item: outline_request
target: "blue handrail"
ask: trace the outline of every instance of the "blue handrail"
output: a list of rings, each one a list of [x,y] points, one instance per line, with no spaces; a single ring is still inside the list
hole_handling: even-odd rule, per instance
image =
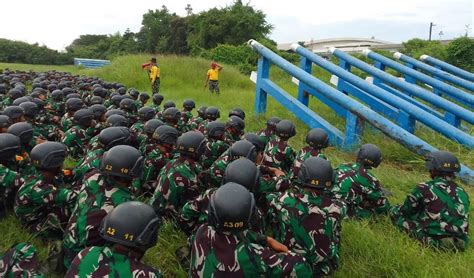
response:
[[[432,65],[440,69],[450,73],[467,80],[473,82],[474,82],[474,74],[465,70],[461,69],[450,64],[440,60],[427,55],[421,55],[420,58],[422,61]]]

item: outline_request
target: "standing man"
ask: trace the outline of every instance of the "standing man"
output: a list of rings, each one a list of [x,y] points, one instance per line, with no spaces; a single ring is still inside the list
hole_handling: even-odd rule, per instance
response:
[[[160,69],[157,64],[156,58],[154,56],[151,60],[151,62],[149,72],[149,76],[151,83],[152,88],[152,92],[153,94],[157,94],[159,93],[160,83]]]
[[[219,73],[223,68],[223,67],[214,62],[212,63],[211,64],[211,70],[210,68],[207,72],[205,87],[205,89],[209,83],[209,89],[211,94],[215,92],[218,94],[220,93],[218,78],[219,78]]]

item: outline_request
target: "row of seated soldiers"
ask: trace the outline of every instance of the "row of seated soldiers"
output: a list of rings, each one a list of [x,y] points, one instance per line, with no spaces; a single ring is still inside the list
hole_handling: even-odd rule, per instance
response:
[[[68,277],[95,277],[122,273],[143,273],[145,277],[160,277],[161,273],[140,261],[147,249],[155,245],[163,217],[172,220],[189,236],[189,244],[176,252],[183,262],[189,260],[189,275],[193,277],[210,277],[218,275],[252,276],[318,276],[331,274],[338,268],[342,220],[347,217],[366,218],[387,213],[396,225],[425,244],[439,248],[461,250],[467,249],[469,200],[465,191],[453,181],[461,166],[455,157],[449,152],[434,152],[427,156],[427,167],[432,177],[431,181],[417,185],[402,205],[391,206],[381,186],[370,170],[379,166],[382,160],[381,150],[373,144],[363,145],[356,154],[354,163],[343,164],[334,169],[323,152],[330,140],[323,129],[311,129],[306,136],[307,146],[296,152],[287,142],[297,133],[292,121],[269,117],[266,128],[257,133],[245,133],[245,112],[238,108],[232,110],[226,123],[219,121],[221,111],[216,107],[201,107],[195,117],[192,113],[195,103],[186,99],[180,112],[171,101],[161,107],[162,95],[152,95],[152,105],[148,106],[143,94],[94,79],[85,85],[77,82],[89,79],[50,71],[45,74],[23,74],[24,80],[11,74],[0,76],[8,91],[2,98],[3,108],[0,139],[0,174],[3,208],[13,208],[15,214],[31,233],[50,242],[50,267],[67,273]],[[34,247],[25,242],[14,246],[4,254],[1,275],[41,274]],[[75,167],[63,167],[67,156],[77,159]],[[32,82],[32,91],[28,94],[23,82]],[[103,102],[92,104],[92,98]]]

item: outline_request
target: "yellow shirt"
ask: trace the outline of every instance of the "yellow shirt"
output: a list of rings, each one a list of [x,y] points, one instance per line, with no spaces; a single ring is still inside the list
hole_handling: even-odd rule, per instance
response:
[[[153,83],[157,78],[161,77],[160,76],[160,69],[156,66],[152,66],[150,70],[150,78]]]
[[[209,80],[214,81],[218,81],[219,73],[219,69],[215,68],[217,69],[209,69],[207,73],[207,75],[209,78]]]

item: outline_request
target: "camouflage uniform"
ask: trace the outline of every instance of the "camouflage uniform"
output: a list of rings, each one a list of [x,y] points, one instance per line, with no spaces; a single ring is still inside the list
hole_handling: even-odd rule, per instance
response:
[[[0,164],[0,194],[1,206],[3,206],[0,210],[0,212],[3,211],[3,208],[9,200],[13,199],[16,194],[18,190],[24,183],[24,181],[20,174]]]
[[[241,140],[243,133],[236,134],[228,131],[227,129],[225,132],[224,139],[225,137],[225,142],[229,144],[230,145],[237,141]]]
[[[202,170],[200,165],[193,161],[188,160],[182,157],[178,157],[167,164],[161,171],[158,177],[158,182],[156,190],[150,203],[159,214],[164,214],[168,216],[172,216],[177,217],[183,205],[188,201],[197,197],[201,191],[201,187],[198,183],[198,175]]]
[[[204,120],[202,117],[198,116],[196,117],[195,117],[191,119],[189,124],[190,128],[190,130],[198,129],[198,128],[200,125]]]
[[[318,149],[316,149],[310,146],[305,146],[307,147],[302,148],[296,155],[292,168],[292,173],[293,177],[297,177],[299,171],[303,162],[306,160],[311,157],[319,157],[328,160],[326,156],[320,152],[322,151]]]
[[[11,278],[18,277],[41,278],[45,276],[38,271],[40,264],[37,255],[37,249],[32,245],[25,243],[19,243],[11,248],[6,252],[0,255],[0,277]]]
[[[277,195],[271,194],[266,197],[269,204],[269,209],[268,213],[275,239],[288,246],[289,249],[299,254],[304,255],[313,266],[313,271],[319,275],[323,274],[327,275],[338,268],[339,264],[339,255],[341,222],[346,213],[346,207],[344,203],[340,201],[331,199],[328,195],[318,195],[313,192],[287,192]]]
[[[162,277],[161,273],[151,267],[141,263],[139,259],[128,256],[115,251],[111,248],[107,247],[95,247],[89,247],[81,251],[74,259],[65,277],[124,277],[157,278]]]
[[[265,144],[266,145],[271,141],[278,139],[273,130],[266,128],[257,133],[257,134]]]
[[[105,241],[101,238],[98,231],[101,221],[113,208],[122,203],[133,200],[132,195],[128,189],[117,185],[105,176],[97,172],[86,180],[81,191],[78,196],[76,204],[64,234],[63,243],[65,251],[65,259],[64,264],[68,267],[72,259],[85,247],[94,245],[99,246],[104,245]]]
[[[144,123],[143,123],[139,121],[137,122],[133,125],[131,126],[130,131],[131,132],[138,136],[139,135],[142,133],[143,133],[144,129]]]
[[[161,113],[162,109],[160,106],[153,103],[153,104],[150,105],[150,107],[154,110],[156,114]]]
[[[86,130],[79,126],[75,126],[66,131],[62,140],[62,143],[67,146],[68,150],[68,154],[72,156],[75,159],[77,159],[84,155],[85,150],[88,145],[88,140],[91,138],[87,134]]]
[[[191,120],[193,117],[193,115],[191,111],[182,111],[181,114],[181,120],[184,124],[189,125]]]
[[[202,157],[201,155],[201,160],[203,168],[204,169],[208,169],[218,157],[222,155],[230,146],[226,142],[219,140],[210,138],[207,142]]]
[[[389,201],[383,194],[379,181],[366,169],[361,165],[357,163],[353,164],[343,164],[335,169],[336,176],[336,180],[331,191],[335,197],[344,201],[348,207],[348,217],[365,218],[378,214],[386,213],[390,207]]]
[[[61,128],[62,126],[62,131],[65,132],[70,129],[73,125],[73,115],[69,115],[68,113],[65,113],[61,119],[60,122]]]
[[[271,167],[277,168],[285,172],[289,172],[293,163],[295,159],[295,153],[293,149],[286,140],[278,138],[269,142],[266,146],[264,153],[262,164]]]
[[[45,181],[43,176],[41,174],[24,184],[19,190],[15,201],[15,205],[14,209],[17,216],[32,232],[38,233],[47,236],[51,233],[53,234],[58,233],[62,234],[69,218],[73,206],[77,196],[75,192],[65,187],[62,176],[58,176],[52,183]]]
[[[452,181],[439,177],[428,182],[417,185],[407,197],[405,201],[402,205],[392,207],[389,212],[393,222],[402,230],[412,235],[424,243],[435,247],[448,248],[456,248],[460,250],[466,249],[469,241],[468,235],[469,223],[469,197],[462,187],[458,186]]]
[[[218,233],[212,226],[202,225],[198,230],[193,240],[192,247],[190,277],[295,277],[311,277],[312,273],[311,269],[303,257],[292,252],[279,254],[270,248],[262,246],[257,240],[251,240],[257,237],[250,231],[236,234],[226,233]]]
[[[228,149],[218,158],[217,158],[211,166],[208,171],[209,173],[209,178],[210,179],[206,180],[206,183],[213,187],[219,187],[222,183],[225,172],[226,169],[228,164],[231,163],[229,153],[229,149]]]
[[[95,169],[99,169],[100,165],[101,159],[105,151],[103,148],[96,148],[98,149],[90,150],[77,165],[73,170],[73,176],[75,181],[81,181],[84,176],[89,172]]]
[[[154,146],[153,150],[146,155],[144,163],[144,168],[143,172],[142,179],[144,190],[153,194],[155,187],[149,184],[149,182],[156,181],[159,173],[165,166],[170,160],[172,153],[163,153],[158,147]]]
[[[207,132],[207,127],[208,123],[212,122],[212,120],[207,119],[205,120],[204,120],[197,126],[198,132],[199,130],[202,134],[206,134]]]

